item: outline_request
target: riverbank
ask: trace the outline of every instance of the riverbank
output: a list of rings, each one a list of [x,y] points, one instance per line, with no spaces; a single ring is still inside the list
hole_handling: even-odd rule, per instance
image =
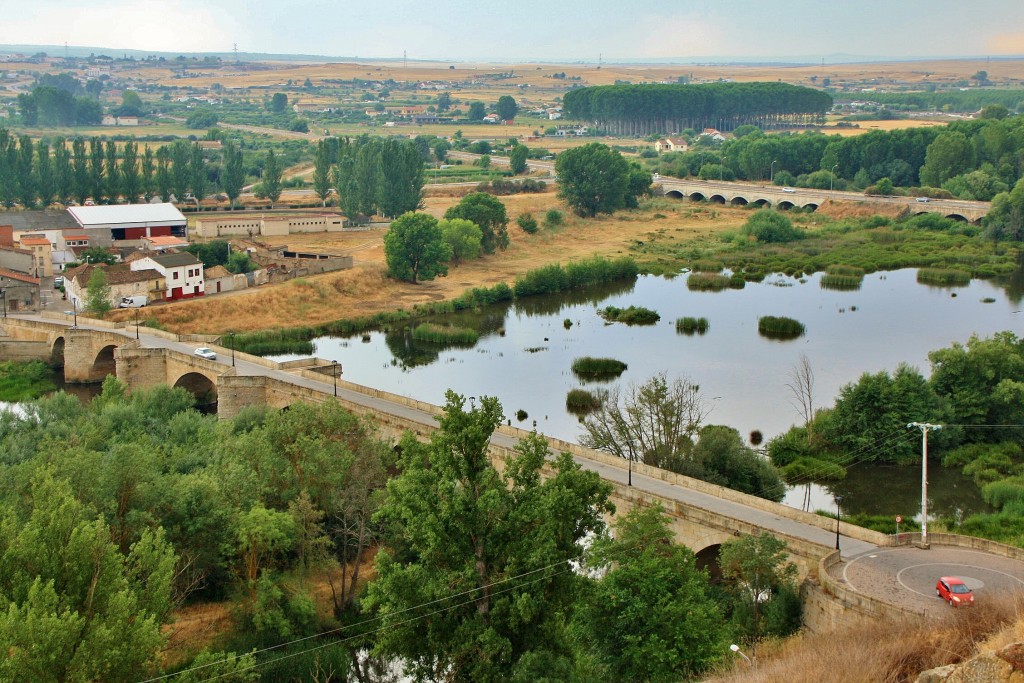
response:
[[[53,372],[51,368],[41,361],[20,362],[4,361],[0,364],[0,401],[7,402],[20,402],[35,399],[57,388],[53,378]]]

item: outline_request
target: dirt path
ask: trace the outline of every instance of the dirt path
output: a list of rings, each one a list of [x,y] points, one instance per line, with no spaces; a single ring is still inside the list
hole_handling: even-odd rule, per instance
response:
[[[381,231],[298,235],[265,240],[272,245],[286,244],[291,248],[354,256],[354,269],[298,279],[279,285],[257,287],[229,296],[213,296],[198,300],[146,308],[146,314],[167,329],[180,333],[222,333],[305,326],[400,309],[409,310],[415,305],[455,298],[469,288],[513,282],[518,274],[552,263],[565,263],[597,255],[612,257],[628,256],[630,246],[650,232],[665,233],[682,242],[737,228],[746,218],[748,211],[718,207],[702,207],[662,199],[643,210],[621,212],[613,216],[584,220],[567,213],[553,193],[502,198],[508,208],[511,243],[508,250],[451,267],[448,276],[413,285],[387,278]],[[565,225],[529,236],[515,225],[516,216],[529,211],[541,220],[550,208],[558,208],[565,213]],[[425,211],[439,217],[458,197],[428,197]],[[127,312],[112,312],[111,319],[131,318]]]

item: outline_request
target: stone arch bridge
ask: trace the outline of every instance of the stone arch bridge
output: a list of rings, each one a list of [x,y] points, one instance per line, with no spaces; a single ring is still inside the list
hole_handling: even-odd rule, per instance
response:
[[[979,222],[987,213],[990,207],[990,203],[959,200],[934,199],[919,201],[913,197],[894,197],[872,196],[857,193],[803,188],[784,188],[771,185],[679,179],[662,176],[654,182],[660,185],[666,197],[738,206],[761,206],[786,210],[793,209],[816,210],[825,202],[853,202],[858,204],[901,207],[909,214],[937,213],[946,217],[973,223]]]

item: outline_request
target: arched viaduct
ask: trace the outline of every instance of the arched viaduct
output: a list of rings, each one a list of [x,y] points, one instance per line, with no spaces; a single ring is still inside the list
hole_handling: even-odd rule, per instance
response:
[[[661,177],[655,182],[661,186],[666,197],[738,206],[760,206],[786,210],[793,209],[816,210],[826,201],[837,201],[902,207],[910,214],[936,213],[946,217],[973,223],[979,222],[988,212],[990,203],[958,200],[932,199],[922,202],[912,197],[893,197],[871,196],[857,193],[799,188],[789,188],[741,183],[706,181]]]

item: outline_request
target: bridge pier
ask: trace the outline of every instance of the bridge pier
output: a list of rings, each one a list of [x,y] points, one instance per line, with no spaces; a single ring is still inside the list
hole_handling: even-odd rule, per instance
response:
[[[166,354],[164,349],[156,348],[139,348],[135,342],[121,347],[115,352],[116,370],[116,376],[129,390],[139,388],[149,388],[167,383]]]

